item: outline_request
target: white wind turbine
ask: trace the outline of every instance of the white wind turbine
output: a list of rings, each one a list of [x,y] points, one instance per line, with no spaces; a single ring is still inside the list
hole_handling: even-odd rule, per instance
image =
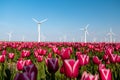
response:
[[[110,42],[113,42],[113,35],[114,35],[116,34],[112,32],[112,28],[110,28],[110,32],[107,34],[110,38]]]
[[[62,40],[62,38],[60,36],[59,39],[60,43]]]
[[[38,26],[38,42],[40,42],[41,41],[40,36],[40,25],[44,22],[48,20],[46,19],[45,19],[41,21],[37,21],[36,19],[32,18],[37,24]]]
[[[13,32],[9,32],[8,34],[7,32],[8,38],[8,40],[11,41],[12,33]]]
[[[25,41],[25,37],[23,35],[22,37],[22,41]]]
[[[86,43],[87,42],[87,38],[86,35],[89,34],[87,29],[89,25],[88,23],[87,26],[84,28],[79,29],[83,31],[84,31],[84,42]]]
[[[45,43],[46,37],[46,36],[42,34],[41,37],[42,41],[44,41]]]
[[[67,36],[65,34],[63,37],[64,42],[66,42]]]

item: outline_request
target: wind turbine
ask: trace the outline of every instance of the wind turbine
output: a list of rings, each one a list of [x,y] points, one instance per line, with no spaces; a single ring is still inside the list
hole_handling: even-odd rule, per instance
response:
[[[114,35],[116,34],[112,32],[112,28],[110,28],[110,32],[107,34],[110,38],[110,42],[114,41],[113,40],[113,35]]]
[[[88,23],[87,26],[84,28],[79,29],[83,31],[84,31],[84,42],[86,43],[87,42],[87,38],[86,35],[89,34],[87,29],[89,25]]]
[[[60,43],[62,40],[62,38],[60,36],[59,39]]]
[[[33,21],[35,21],[37,23],[38,27],[38,42],[40,42],[41,41],[40,36],[40,25],[44,22],[48,20],[46,19],[42,19],[44,20],[39,21],[33,18],[32,17]]]
[[[96,42],[97,40],[97,38],[95,36],[93,39],[93,42]]]
[[[11,41],[12,33],[13,32],[9,32],[8,34],[7,32],[8,38],[8,40]]]
[[[22,41],[25,41],[25,37],[23,35],[22,37]]]
[[[41,37],[42,41],[45,41],[46,39],[45,35],[42,34]]]
[[[66,42],[67,36],[65,34],[63,37],[64,42]]]

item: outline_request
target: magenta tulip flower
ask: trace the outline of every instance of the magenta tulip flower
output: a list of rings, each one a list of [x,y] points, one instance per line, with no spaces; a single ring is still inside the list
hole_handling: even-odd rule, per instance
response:
[[[113,48],[112,47],[108,47],[107,49],[106,47],[105,54],[107,54],[108,55],[113,53]]]
[[[89,73],[88,73],[85,71],[84,71],[80,80],[98,80],[99,79],[98,75],[93,75]]]
[[[110,60],[109,58],[110,62],[115,63],[117,62],[117,54],[109,54],[109,55]]]
[[[35,50],[34,53],[35,57],[38,55],[45,55],[47,51],[43,49],[40,48],[40,49]]]
[[[54,53],[57,53],[58,52],[58,48],[54,46],[52,49]]]
[[[85,65],[89,63],[89,56],[86,55],[86,54],[82,54],[77,57],[79,60],[79,62],[81,66]]]
[[[16,63],[17,66],[18,71],[19,70],[23,70],[23,68],[25,65],[25,61],[24,60],[21,60],[17,61],[17,65]]]
[[[93,56],[93,62],[98,65],[101,64],[101,60],[98,60],[100,59],[96,56]]]
[[[13,59],[15,55],[14,53],[9,53],[8,56],[9,59]]]
[[[2,52],[2,55],[6,55],[7,53],[6,49],[5,51],[4,49]]]
[[[105,67],[106,69],[105,64],[99,64],[98,68],[99,72],[101,69],[105,69]]]
[[[46,62],[47,62],[48,72],[51,73],[55,73],[58,69],[59,68],[58,59],[56,58],[48,58]]]
[[[62,48],[61,53],[60,55],[63,60],[65,59],[69,59],[70,57],[71,51],[72,50],[68,48],[64,49],[66,48]]]
[[[120,63],[120,56],[117,56],[117,62]]]
[[[110,70],[110,69],[103,68],[105,69],[100,69],[99,71],[101,80],[112,80],[112,74]]]
[[[43,60],[43,56],[42,55],[38,55],[37,58],[37,59],[38,62],[42,62]]]
[[[23,50],[21,53],[21,57],[23,58],[31,56],[30,55],[30,51],[26,50]]]
[[[76,78],[78,76],[79,70],[79,60],[76,60],[76,61],[73,59],[67,59],[65,60],[64,61],[64,65],[63,63],[64,67],[64,71],[66,76],[70,78]]]
[[[28,66],[32,64],[32,62],[29,58],[28,60],[25,60],[25,66]]]
[[[106,61],[108,60],[108,55],[106,54],[103,55],[103,60]]]
[[[0,55],[0,63],[4,63],[5,61],[5,55]]]

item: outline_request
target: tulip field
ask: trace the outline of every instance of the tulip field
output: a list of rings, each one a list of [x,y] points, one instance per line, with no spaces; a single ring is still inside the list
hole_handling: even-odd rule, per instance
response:
[[[120,43],[104,43],[106,42],[100,43],[90,43],[70,42],[39,42],[41,43],[35,42],[0,42],[0,80],[120,80]]]

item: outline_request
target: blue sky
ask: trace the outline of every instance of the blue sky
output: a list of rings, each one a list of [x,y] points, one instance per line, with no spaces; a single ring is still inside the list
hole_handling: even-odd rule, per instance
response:
[[[37,24],[31,19],[34,18],[38,20],[41,20],[45,18],[48,18],[48,21],[47,21],[41,25],[41,34],[45,36],[46,37],[46,41],[59,41],[59,39],[60,37],[63,41],[63,38],[66,34],[67,41],[72,41],[73,37],[75,40],[76,41],[80,41],[84,34],[81,30],[79,29],[84,27],[88,24],[90,24],[88,28],[89,35],[87,36],[87,40],[90,41],[92,41],[94,37],[95,39],[96,37],[97,41],[104,40],[104,38],[105,36],[108,40],[108,36],[105,35],[109,32],[109,28],[111,27],[116,35],[114,38],[118,41],[119,41],[120,37],[119,38],[120,32],[120,0],[0,0],[0,28],[1,26],[0,33],[0,40],[8,40],[8,36],[5,34],[8,32],[13,32],[12,40],[15,41],[22,40],[22,37],[24,34],[26,42],[27,41],[37,41]]]

